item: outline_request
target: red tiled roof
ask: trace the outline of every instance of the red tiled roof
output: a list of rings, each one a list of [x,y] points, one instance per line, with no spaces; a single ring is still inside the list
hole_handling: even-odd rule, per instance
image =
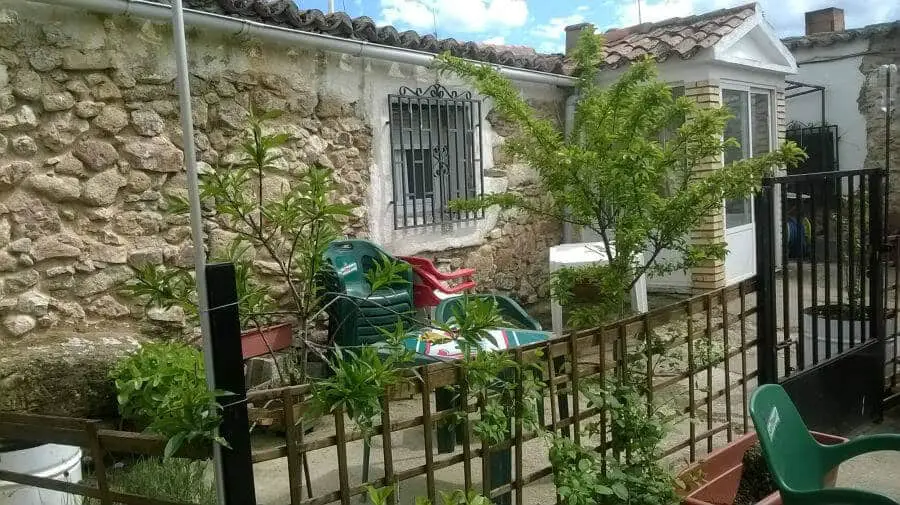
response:
[[[790,49],[804,48],[822,46],[829,46],[835,44],[853,41],[859,39],[864,39],[882,37],[895,37],[900,36],[900,20],[896,21],[870,25],[859,28],[844,30],[845,31],[819,33],[810,35],[790,37],[782,39],[782,42]]]
[[[613,29],[606,32],[606,44],[604,48],[604,68],[618,68],[639,60],[649,55],[659,63],[673,56],[686,60],[691,58],[704,49],[711,47],[742,24],[756,13],[758,7],[754,2],[740,6],[682,18],[672,18],[654,23],[645,23],[625,28]]]
[[[391,26],[379,26],[370,18],[364,16],[353,18],[342,12],[327,14],[315,9],[300,9],[294,0],[184,0],[185,7],[297,30],[371,42],[377,44],[434,53],[450,52],[454,55],[475,60],[532,70],[560,74],[564,73],[564,56],[560,54],[543,54],[529,48],[491,45],[460,41],[450,38],[441,39],[429,34],[421,35],[413,31],[399,31]],[[167,4],[170,0],[153,0]]]

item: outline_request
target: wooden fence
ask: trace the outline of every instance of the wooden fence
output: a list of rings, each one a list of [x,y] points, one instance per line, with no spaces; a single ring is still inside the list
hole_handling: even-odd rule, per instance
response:
[[[4,470],[0,470],[0,481],[11,482],[95,499],[102,505],[117,503],[128,505],[191,505],[113,491],[108,481],[108,475],[105,463],[107,454],[122,453],[151,456],[162,456],[167,442],[165,438],[148,434],[102,429],[98,421],[62,417],[7,413],[0,413],[0,439],[37,444],[56,444],[81,447],[90,456],[94,466],[94,478],[96,485],[63,481]],[[176,456],[194,459],[205,459],[211,456],[210,447],[185,446]]]
[[[548,402],[546,431],[571,434],[577,441],[606,447],[606,421],[598,408],[588,408],[579,387],[583,381],[608,373],[623,365],[634,345],[661,336],[667,350],[682,353],[667,370],[650,370],[648,402],[671,404],[680,416],[664,454],[689,463],[748,429],[747,401],[755,376],[754,283],[753,279],[609,325],[514,349],[511,356],[521,364],[543,359],[549,399],[563,397],[564,403]],[[434,500],[437,490],[453,488],[446,481],[439,487],[437,473],[461,475],[456,488],[475,488],[492,499],[513,492],[516,505],[524,503],[527,487],[553,474],[548,461],[529,469],[524,452],[547,451],[538,433],[526,432],[521,419],[513,419],[511,439],[490,448],[472,434],[468,416],[463,417],[461,449],[446,455],[435,455],[435,429],[457,414],[456,409],[434,410],[435,391],[452,386],[470,413],[479,409],[468,393],[463,370],[451,362],[420,367],[411,381],[386,391],[381,424],[374,427],[373,452],[381,452],[381,469],[375,478],[350,478],[369,473],[353,455],[360,456],[360,447],[365,445],[363,433],[350,427],[344,412],[334,412],[328,423],[305,436],[296,414],[306,410],[310,386],[299,386],[249,393],[248,400],[257,404],[272,400],[300,407],[285,409],[285,443],[253,453],[254,464],[286,457],[290,476],[290,505],[319,505],[338,501],[345,505],[372,486],[395,486],[402,491],[404,482],[424,479],[424,495]],[[404,440],[404,432],[418,432],[423,438],[423,453],[415,464],[397,464],[397,440]],[[489,456],[511,451],[513,472],[509,483],[491,486]],[[313,473],[323,467],[319,462],[337,461],[337,478],[305,478],[303,459],[314,460]],[[588,422],[598,422],[602,428],[599,440],[584,440],[580,429]],[[519,380],[516,397],[521,402],[523,386]],[[411,485],[409,491],[423,487]]]
[[[385,391],[381,423],[375,426],[369,445],[343,412],[334,412],[322,419],[311,433],[301,415],[309,409],[309,385],[250,392],[247,399],[257,406],[271,400],[292,407],[283,409],[284,435],[280,442],[253,449],[254,465],[286,457],[290,505],[348,504],[370,486],[395,486],[403,503],[417,493],[433,499],[440,489],[475,489],[492,498],[508,495],[518,505],[530,502],[545,503],[556,496],[547,480],[553,473],[546,456],[548,447],[538,433],[527,431],[521,419],[512,419],[510,439],[490,447],[474,435],[468,415],[462,416],[461,443],[448,454],[436,454],[435,431],[457,417],[457,408],[435,410],[435,393],[442,388],[454,388],[468,412],[477,414],[479,407],[469,393],[462,369],[451,362],[418,367],[408,382]],[[586,381],[612,372],[625,364],[634,349],[654,338],[676,357],[664,365],[647,370],[647,402],[671,407],[679,416],[664,451],[675,465],[691,462],[749,429],[746,403],[755,378],[755,293],[752,279],[603,327],[575,333],[509,351],[520,364],[541,359],[549,398],[560,400],[545,402],[546,430],[561,434],[566,433],[582,444],[606,448],[608,420],[597,407],[589,407],[579,387]],[[94,460],[96,486],[63,482],[9,472],[0,472],[0,479],[95,498],[103,504],[176,505],[169,502],[118,493],[110,489],[102,456],[113,451],[161,456],[166,441],[156,436],[100,429],[95,421],[0,413],[0,438],[82,446]],[[508,454],[511,479],[498,484],[490,462]],[[209,448],[186,448],[179,456],[200,459],[209,457]],[[589,437],[581,432],[587,422],[600,424],[600,436]],[[517,378],[516,402],[522,402],[522,380]]]

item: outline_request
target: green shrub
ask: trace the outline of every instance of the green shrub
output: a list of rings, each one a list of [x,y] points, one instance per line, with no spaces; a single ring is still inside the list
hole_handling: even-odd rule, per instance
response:
[[[111,377],[115,382],[120,413],[126,419],[133,421],[148,431],[170,437],[165,452],[166,457],[172,455],[186,442],[196,440],[210,440],[226,445],[224,440],[215,434],[219,424],[221,407],[215,400],[215,393],[207,390],[202,355],[197,349],[181,343],[148,343],[135,353],[121,360],[111,372]]]
[[[213,481],[205,476],[207,465],[206,461],[194,461],[177,458],[171,458],[165,461],[159,458],[150,458],[137,461],[127,467],[110,470],[107,475],[110,485],[116,492],[146,496],[150,498],[181,503],[191,503],[199,505],[215,505],[217,497]],[[82,505],[100,505],[98,500],[86,498]]]

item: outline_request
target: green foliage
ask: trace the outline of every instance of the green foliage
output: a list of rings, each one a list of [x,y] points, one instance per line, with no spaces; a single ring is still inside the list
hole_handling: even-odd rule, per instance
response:
[[[531,431],[544,429],[539,422],[538,410],[543,404],[544,385],[541,379],[542,371],[538,363],[520,363],[513,359],[508,352],[491,352],[480,348],[459,364],[464,371],[470,393],[478,399],[482,407],[480,416],[472,422],[473,432],[490,446],[499,444],[510,437],[511,431],[510,419],[518,417],[522,419],[524,428]],[[522,397],[521,405],[516,402],[517,375],[521,377]],[[535,360],[540,359],[540,353],[536,353]],[[467,412],[460,412],[460,416],[467,416]]]
[[[554,469],[554,482],[565,505],[593,504],[608,505],[664,505],[677,503],[678,499],[675,493],[675,480],[671,473],[661,465],[657,447],[664,433],[659,422],[647,414],[646,400],[639,395],[608,389],[604,395],[596,391],[591,406],[601,406],[612,418],[609,436],[612,454],[605,455],[606,469],[603,468],[604,455],[576,444],[567,437],[551,436],[550,459]]]
[[[388,501],[394,490],[394,487],[388,487],[376,488],[371,485],[367,487],[367,494],[371,505],[388,505],[389,501]]]
[[[221,407],[216,401],[216,393],[208,390],[205,377],[202,355],[197,349],[181,343],[146,343],[136,352],[118,362],[110,374],[115,383],[120,413],[123,417],[144,426],[149,431],[170,437],[164,453],[167,458],[176,452],[184,443],[199,440],[209,440],[227,446],[227,442],[216,434],[220,420]]]
[[[313,389],[314,411],[318,413],[332,413],[338,410],[344,410],[356,424],[366,437],[370,436],[375,423],[380,418],[382,411],[382,400],[388,387],[399,383],[403,377],[399,367],[409,355],[390,352],[384,357],[380,356],[377,348],[373,346],[363,346],[355,351],[335,347],[334,356],[327,362],[333,373],[331,377],[315,382]]]
[[[452,492],[439,492],[441,500],[441,505],[491,505],[492,502],[487,498],[479,494],[474,489],[467,492],[460,490],[455,490]],[[431,501],[424,497],[417,497],[415,501],[415,505],[432,505]]]
[[[316,275],[324,266],[323,254],[329,243],[340,236],[342,220],[350,216],[354,206],[335,203],[331,197],[338,188],[328,169],[318,166],[292,171],[292,176],[275,195],[264,191],[264,179],[274,171],[286,169],[281,152],[292,139],[287,134],[266,132],[266,125],[280,116],[279,111],[253,112],[247,118],[248,123],[237,162],[203,173],[200,180],[201,199],[210,208],[209,218],[220,228],[237,236],[220,260],[233,261],[238,271],[238,286],[241,314],[245,328],[269,322],[277,305],[269,296],[246,252],[251,247],[261,251],[276,265],[277,275],[286,284],[302,338],[320,311],[321,294]],[[188,314],[196,314],[196,296],[190,271],[173,267],[154,266],[140,269],[136,280],[126,286],[126,292],[148,301],[151,306],[183,306]],[[170,196],[168,210],[172,214],[187,213],[189,206],[184,198]]]
[[[647,359],[654,363],[661,360],[659,353],[665,352],[663,343],[650,338],[639,351],[629,358],[629,363],[613,376],[588,380],[582,383],[580,389],[587,400],[589,408],[599,409],[598,415],[606,419],[606,433],[600,433],[600,422],[589,423],[581,440],[596,436],[606,437],[605,453],[577,445],[571,439],[550,434],[550,458],[554,471],[554,482],[565,505],[596,503],[602,505],[665,505],[678,503],[675,478],[661,462],[660,446],[667,432],[667,423],[670,416],[664,407],[650,403],[647,394]]]
[[[405,262],[392,260],[390,257],[382,256],[379,260],[375,260],[371,268],[365,272],[365,277],[370,286],[371,292],[375,292],[382,288],[408,285],[409,282],[405,274],[410,271],[410,265]]]
[[[183,307],[186,317],[197,318],[197,306],[194,279],[189,271],[160,265],[147,265],[136,268],[136,276],[125,284],[122,289],[123,294],[144,301],[148,307],[156,307],[168,309],[174,306]]]
[[[505,323],[500,313],[498,303],[492,298],[470,297],[463,295],[462,304],[453,307],[452,315],[446,324],[439,325],[441,329],[460,341],[464,354],[468,355],[472,349],[478,349],[484,339],[493,340],[488,330],[503,327]]]
[[[218,502],[215,487],[211,479],[207,477],[207,461],[195,461],[179,458],[171,458],[164,460],[157,458],[148,458],[136,461],[121,468],[114,467],[108,471],[107,477],[111,487],[116,492],[143,496],[158,500],[164,500],[174,503],[190,503],[200,505],[214,505]],[[99,505],[99,499],[84,498],[83,505]]]
[[[491,505],[491,501],[472,490],[465,492],[461,490],[456,490],[452,492],[439,492],[441,499],[441,505]],[[369,501],[371,505],[387,505],[394,489],[390,487],[375,488],[369,485],[368,490]],[[419,496],[415,500],[415,505],[432,505],[432,503],[428,498]]]
[[[719,159],[725,147],[736,146],[735,139],[722,139],[729,113],[724,108],[702,108],[686,97],[674,98],[667,84],[659,80],[652,60],[632,64],[617,81],[604,88],[594,82],[604,40],[590,30],[585,30],[573,55],[578,92],[571,132],[563,136],[550,120],[540,117],[509,81],[490,66],[472,63],[445,53],[439,57],[439,69],[459,75],[471,82],[481,94],[493,99],[497,111],[520,129],[518,135],[503,143],[507,153],[537,170],[547,198],[536,201],[512,193],[491,194],[475,200],[453,202],[453,208],[470,210],[498,205],[504,208],[515,207],[591,230],[601,236],[610,257],[609,267],[591,270],[587,276],[560,273],[554,287],[556,292],[569,291],[576,278],[594,277],[593,283],[609,300],[576,310],[594,313],[577,315],[573,321],[592,324],[622,315],[629,290],[642,275],[654,275],[690,268],[705,260],[725,257],[724,244],[691,244],[690,233],[708,216],[721,212],[724,199],[743,198],[757,189],[763,176],[778,166],[793,165],[806,155],[790,141],[773,152],[696,176],[694,168],[710,159]],[[679,253],[677,259],[662,261],[658,257],[664,249]],[[643,260],[636,263],[632,258],[643,252]]]
[[[127,282],[122,290],[127,296],[144,301],[148,307],[159,307],[165,309],[175,306],[181,307],[190,323],[196,324],[198,319],[196,285],[192,270],[162,265],[146,265],[136,268],[136,276]],[[255,279],[252,264],[248,259],[247,252],[251,245],[238,238],[221,254],[211,258],[212,262],[231,262],[235,268],[236,289],[241,327],[247,329],[268,324],[273,321],[272,313],[277,307],[267,288]]]

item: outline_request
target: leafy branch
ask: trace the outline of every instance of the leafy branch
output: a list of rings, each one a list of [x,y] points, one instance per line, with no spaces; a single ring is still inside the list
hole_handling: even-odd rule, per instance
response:
[[[690,234],[705,220],[722,212],[723,200],[746,197],[758,189],[762,178],[776,167],[796,165],[806,154],[790,141],[769,153],[714,169],[704,170],[720,159],[724,150],[737,146],[737,141],[723,136],[730,114],[726,108],[701,106],[689,97],[673,97],[668,84],[659,80],[654,63],[649,59],[632,64],[617,81],[604,88],[595,80],[602,53],[603,38],[585,29],[571,59],[576,64],[577,92],[574,119],[570,134],[562,135],[551,121],[541,118],[512,83],[489,66],[470,62],[445,53],[438,58],[437,69],[463,77],[483,95],[492,98],[498,113],[518,127],[518,133],[504,143],[506,153],[536,169],[547,197],[537,203],[512,193],[495,194],[464,202],[452,202],[453,209],[476,210],[498,205],[502,208],[518,208],[588,229],[600,236],[609,258],[608,268],[591,269],[578,276],[559,272],[554,283],[558,295],[573,288],[572,282],[596,278],[586,283],[602,289],[607,301],[577,308],[572,320],[583,325],[597,325],[624,315],[629,290],[644,275],[652,276],[692,268],[706,261],[723,259],[726,251],[722,243],[691,243]],[[676,259],[659,260],[666,249],[679,253]]]

